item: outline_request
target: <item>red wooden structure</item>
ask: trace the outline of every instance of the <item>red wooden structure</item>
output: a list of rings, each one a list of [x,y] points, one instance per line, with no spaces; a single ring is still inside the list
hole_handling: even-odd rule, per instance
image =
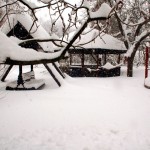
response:
[[[145,78],[149,77],[148,76],[148,74],[149,66],[148,68],[149,60],[149,51],[150,47],[146,46],[146,50],[145,59]]]

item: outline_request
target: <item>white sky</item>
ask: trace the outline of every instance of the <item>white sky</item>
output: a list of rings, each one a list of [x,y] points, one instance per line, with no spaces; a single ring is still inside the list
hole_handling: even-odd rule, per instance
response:
[[[40,18],[44,20],[48,20],[49,18],[49,12],[47,8],[43,9],[45,8],[41,9],[40,8],[38,12],[38,9],[36,15]],[[78,3],[82,0],[64,0],[67,2],[73,5],[78,4],[80,4]],[[31,0],[25,0],[30,2],[33,3],[34,3],[38,6],[43,5],[43,3],[40,3],[36,0],[34,0],[34,2]],[[66,15],[68,14],[66,10],[63,14]]]
[[[48,8],[45,8],[37,10],[36,14],[38,18],[42,21],[46,21],[50,19],[49,12]],[[64,18],[67,23],[68,19],[68,12],[69,12],[72,10],[68,8],[69,9],[67,9],[63,12],[63,16],[66,16]],[[82,0],[74,0],[76,1],[72,0],[64,0],[67,2],[73,5],[78,4],[80,4],[78,3]],[[35,2],[34,0],[35,4],[39,5],[39,1],[38,3],[37,0]],[[30,1],[32,0],[28,0]]]

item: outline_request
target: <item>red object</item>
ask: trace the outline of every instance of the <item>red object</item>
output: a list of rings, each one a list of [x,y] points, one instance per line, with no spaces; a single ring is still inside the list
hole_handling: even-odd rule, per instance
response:
[[[148,66],[149,54],[149,47],[146,47],[146,53],[145,66],[145,78],[149,77],[148,76]]]

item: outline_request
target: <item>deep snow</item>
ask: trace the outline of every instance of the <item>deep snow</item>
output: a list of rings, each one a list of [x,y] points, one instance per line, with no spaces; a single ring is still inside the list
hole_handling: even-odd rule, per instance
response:
[[[134,78],[127,78],[125,74],[125,68],[122,69],[122,74],[120,77],[100,78],[72,78],[68,77],[64,82],[62,87],[59,88],[43,67],[39,66],[35,68],[35,75],[37,79],[45,79],[46,86],[42,90],[32,91],[5,91],[5,84],[17,78],[17,70],[14,66],[5,83],[0,82],[0,150],[77,150],[150,150],[150,90],[144,87],[144,68],[134,68]]]

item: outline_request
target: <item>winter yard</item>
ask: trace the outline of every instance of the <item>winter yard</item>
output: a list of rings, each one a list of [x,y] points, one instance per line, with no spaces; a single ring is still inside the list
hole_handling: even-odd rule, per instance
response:
[[[5,87],[6,83],[0,83],[0,150],[150,150],[150,90],[144,88],[144,67],[135,68],[134,77],[128,79],[126,76],[125,68],[122,69],[122,74],[120,77],[102,78],[72,78],[68,77],[64,82],[62,87],[58,88],[48,73],[41,67],[37,67],[35,71],[36,73],[36,78],[44,78],[46,85],[42,90],[32,91],[5,91]],[[16,78],[18,71],[15,67],[9,75],[6,82],[13,80]]]

